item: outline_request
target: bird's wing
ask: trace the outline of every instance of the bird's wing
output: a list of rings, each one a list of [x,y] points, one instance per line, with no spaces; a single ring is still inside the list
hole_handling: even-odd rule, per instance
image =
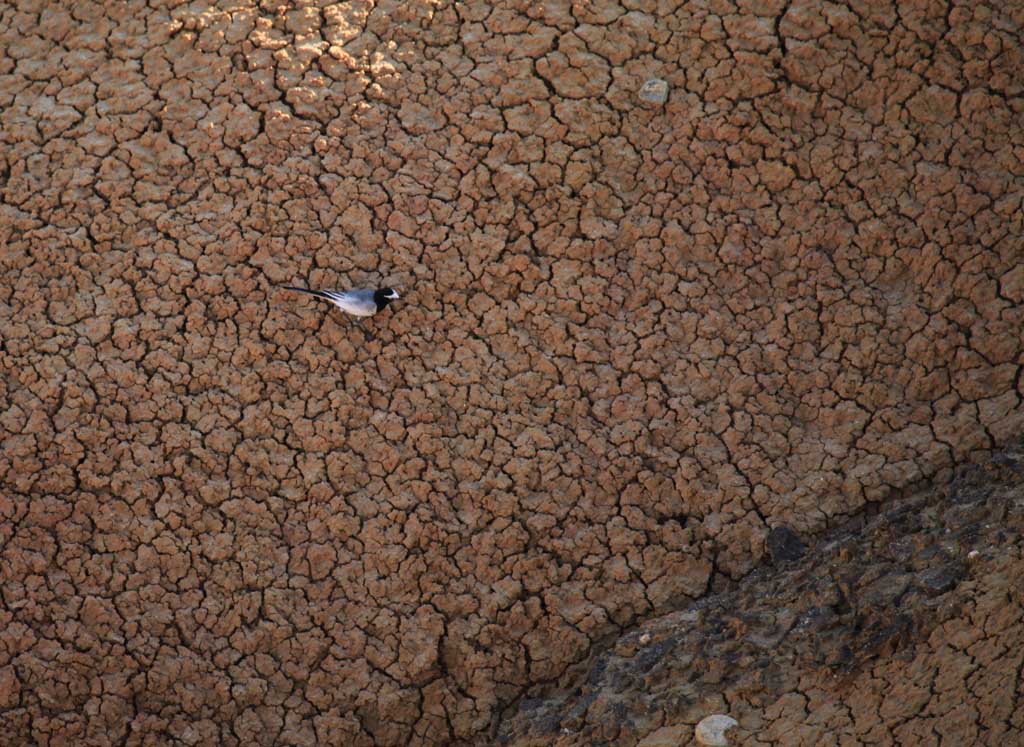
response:
[[[371,316],[378,311],[374,299],[374,291],[361,289],[346,291],[332,291],[328,292],[335,304],[345,312],[358,316]]]
[[[322,296],[338,303],[342,303],[351,300],[354,293],[353,291],[333,290],[327,290],[322,292]]]
[[[297,287],[282,286],[286,289],[304,293],[328,300],[347,313],[359,316],[372,316],[377,310],[376,303],[374,299],[374,291],[365,289],[351,290],[330,290],[320,291]]]

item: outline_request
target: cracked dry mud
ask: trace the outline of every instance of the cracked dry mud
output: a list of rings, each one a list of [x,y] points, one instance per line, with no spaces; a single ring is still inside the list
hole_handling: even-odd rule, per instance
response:
[[[562,679],[609,635],[737,583],[761,562],[769,529],[786,524],[807,539],[920,482],[944,478],[964,458],[983,458],[1022,430],[1024,289],[1022,4],[1012,2],[504,2],[87,3],[17,0],[0,7],[0,575],[0,731],[6,744],[436,745],[486,743],[505,709],[533,686]],[[274,286],[301,282],[317,287],[390,284],[404,299],[362,327]],[[664,106],[637,96],[652,78],[669,84]]]

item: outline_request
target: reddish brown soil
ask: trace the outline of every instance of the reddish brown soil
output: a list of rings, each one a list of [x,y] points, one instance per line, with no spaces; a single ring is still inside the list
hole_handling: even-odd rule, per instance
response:
[[[808,539],[910,486],[947,476],[955,461],[988,456],[1024,425],[1023,5],[1011,2],[595,1],[483,2],[405,1],[160,3],[15,0],[0,7],[0,737],[12,744],[437,745],[485,740],[499,713],[537,683],[555,682],[605,637],[737,582],[761,563],[769,528],[784,524]],[[317,287],[393,284],[404,299],[360,327],[318,301],[276,289],[296,282]],[[638,96],[653,77],[669,84],[664,105]]]

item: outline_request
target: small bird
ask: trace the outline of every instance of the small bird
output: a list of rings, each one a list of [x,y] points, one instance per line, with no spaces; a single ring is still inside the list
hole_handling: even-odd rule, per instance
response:
[[[369,317],[384,309],[390,303],[400,297],[396,291],[390,288],[370,289],[358,289],[343,291],[336,290],[320,291],[290,286],[283,286],[285,289],[311,295],[328,300],[346,313],[359,317]]]

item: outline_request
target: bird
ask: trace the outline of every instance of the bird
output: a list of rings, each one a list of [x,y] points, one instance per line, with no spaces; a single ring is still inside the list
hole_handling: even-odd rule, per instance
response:
[[[358,317],[370,317],[382,310],[390,303],[400,297],[393,288],[340,290],[327,290],[323,291],[291,286],[283,286],[284,289],[303,293],[328,300],[348,314]]]

